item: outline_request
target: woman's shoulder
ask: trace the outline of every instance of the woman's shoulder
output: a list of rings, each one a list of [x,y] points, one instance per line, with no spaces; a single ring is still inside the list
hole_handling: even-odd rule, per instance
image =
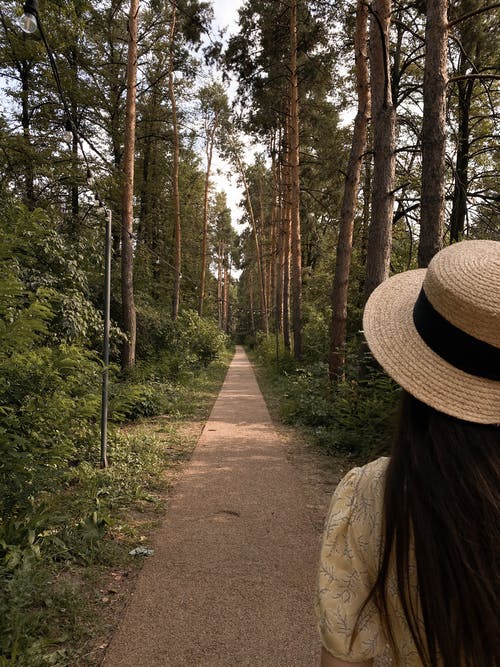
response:
[[[383,497],[386,473],[389,461],[389,457],[380,457],[360,467],[354,467],[342,478],[335,492],[336,498],[344,496],[353,506],[363,504],[361,501],[367,502],[371,501],[376,502],[380,501]]]
[[[363,545],[370,546],[371,555],[378,550],[380,539],[380,527],[382,512],[386,471],[389,460],[387,457],[381,457],[363,466],[352,468],[340,481],[333,495],[325,526],[325,535],[327,542],[331,536],[336,541],[347,532],[351,534],[354,540]]]
[[[379,480],[385,477],[385,475],[390,458],[386,456],[383,456],[369,462],[362,466],[353,468],[346,474],[354,473],[362,480]]]
[[[385,650],[385,638],[373,603],[366,606],[361,617],[360,612],[370,593],[376,578],[380,552],[382,509],[385,476],[388,460],[385,456],[363,466],[351,469],[343,478],[334,492],[323,535],[318,582],[317,607],[321,637],[324,645],[332,655],[352,661],[364,661],[383,654]]]

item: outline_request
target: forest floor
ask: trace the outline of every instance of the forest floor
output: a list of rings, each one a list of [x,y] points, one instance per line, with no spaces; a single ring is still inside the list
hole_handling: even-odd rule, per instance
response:
[[[244,349],[238,347],[224,384],[190,462],[184,466],[168,495],[166,512],[149,540],[155,554],[146,558],[141,572],[131,580],[116,573],[110,589],[119,592],[120,603],[113,605],[115,615],[123,615],[104,657],[103,667],[162,666],[287,665],[306,666],[318,664],[319,650],[313,607],[318,553],[323,521],[334,486],[352,463],[325,455],[308,445],[298,432],[281,426],[272,421]]]

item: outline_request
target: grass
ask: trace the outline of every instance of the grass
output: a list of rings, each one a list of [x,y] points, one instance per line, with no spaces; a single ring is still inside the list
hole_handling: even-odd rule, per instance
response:
[[[100,471],[96,460],[84,462],[70,469],[59,487],[37,499],[35,515],[24,542],[11,547],[0,571],[0,667],[64,667],[95,667],[101,663],[104,652],[142,563],[142,558],[129,555],[131,548],[147,544],[168,502],[169,492],[185,461],[189,459],[224,378],[231,355],[227,355],[178,388],[174,409],[168,414],[128,424],[111,433],[109,447],[110,468]]]

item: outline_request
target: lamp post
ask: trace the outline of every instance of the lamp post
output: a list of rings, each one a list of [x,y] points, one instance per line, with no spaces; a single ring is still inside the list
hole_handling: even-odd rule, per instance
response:
[[[101,434],[100,465],[102,469],[108,467],[107,454],[107,434],[108,412],[108,384],[109,350],[110,316],[111,272],[111,245],[112,223],[112,213],[111,209],[107,209],[106,214],[105,247],[104,297],[104,319],[103,368],[102,389],[101,412]]]
[[[19,26],[24,32],[29,34],[33,34],[37,31],[38,27],[38,0],[26,0],[26,1],[23,7],[24,14],[19,21]]]
[[[111,290],[111,251],[112,213],[111,209],[105,209],[102,201],[94,188],[94,195],[98,204],[98,213],[106,212],[105,243],[104,297],[103,316],[104,323],[103,342],[103,364],[102,383],[101,416],[100,466],[105,469],[108,465],[107,456],[108,395],[109,367],[110,302]],[[40,20],[38,12],[38,0],[26,0],[23,6],[24,13],[19,22],[19,26],[25,33],[34,34],[38,29],[47,53],[52,71],[66,116],[65,133],[65,138],[72,134],[78,138],[83,155],[87,164],[87,183],[91,189],[94,185],[94,180],[87,162],[79,136],[78,130],[71,116],[61,85],[57,64],[48,44]]]

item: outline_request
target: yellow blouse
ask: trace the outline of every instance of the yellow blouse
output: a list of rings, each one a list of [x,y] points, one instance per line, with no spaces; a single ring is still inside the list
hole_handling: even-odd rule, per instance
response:
[[[354,639],[351,643],[358,614],[376,579],[381,545],[382,513],[385,475],[389,458],[382,457],[360,468],[354,468],[341,480],[333,496],[325,526],[321,551],[316,607],[322,644],[334,657],[350,662],[374,660],[374,666],[420,667],[421,663],[399,602],[395,577],[390,574],[388,587],[391,623],[399,653],[397,660],[391,653],[375,604],[371,602],[366,606],[361,616]],[[415,573],[412,567],[412,593],[416,595]]]

